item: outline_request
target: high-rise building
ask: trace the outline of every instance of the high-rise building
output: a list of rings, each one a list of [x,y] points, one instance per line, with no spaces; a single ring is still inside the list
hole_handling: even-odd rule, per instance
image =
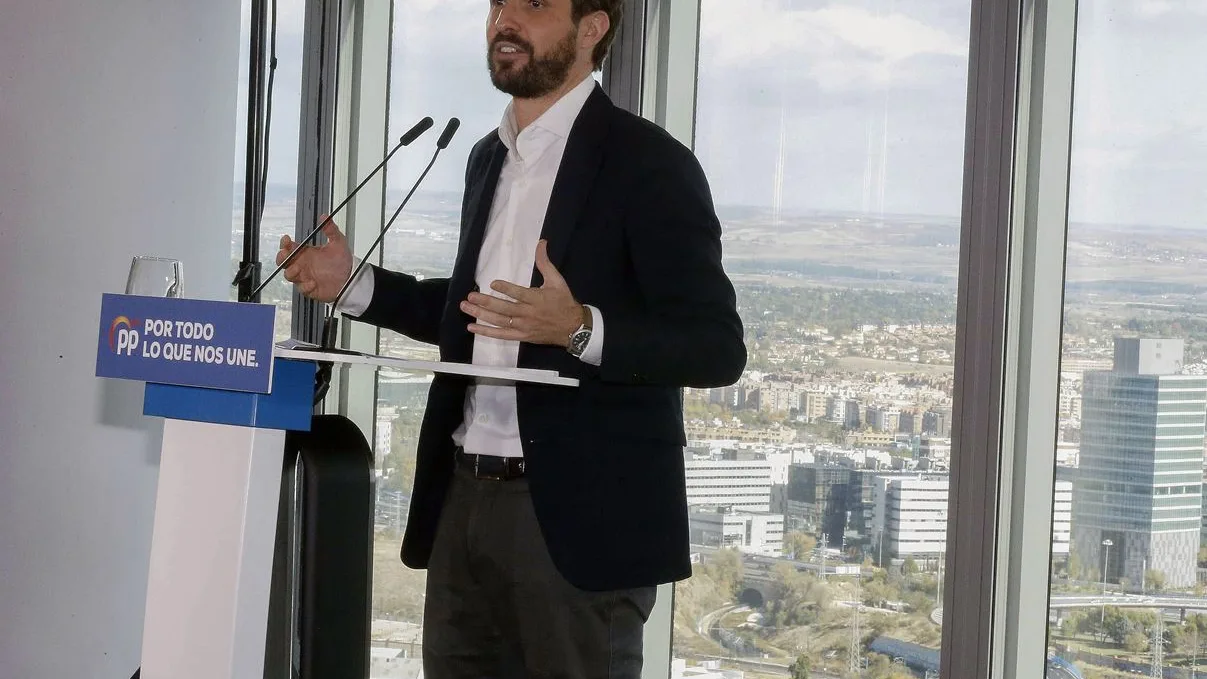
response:
[[[918,474],[910,476],[878,476],[875,481],[873,530],[876,546],[876,557],[882,564],[911,558],[930,567],[936,567],[946,548],[946,535],[948,512],[948,476],[944,474],[927,475]]]
[[[1069,554],[1071,539],[1071,524],[1073,485],[1070,481],[1056,479],[1054,486],[1052,544],[1053,558],[1059,560],[1066,560]]]
[[[1194,586],[1201,528],[1205,421],[1207,414],[1207,377],[1180,374],[1184,349],[1183,340],[1116,338],[1114,370],[1085,372],[1082,403],[1082,436],[1072,504],[1073,548],[1084,566],[1103,572],[1108,582],[1126,581],[1131,588],[1141,588],[1146,570],[1161,571],[1169,588]]]
[[[729,507],[739,511],[761,513],[770,512],[772,477],[772,463],[765,460],[686,460],[685,465],[687,499],[690,506]]]

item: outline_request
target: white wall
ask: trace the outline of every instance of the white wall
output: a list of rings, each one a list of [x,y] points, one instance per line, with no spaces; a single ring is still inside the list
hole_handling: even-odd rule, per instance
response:
[[[106,382],[93,377],[101,291],[122,291],[130,259],[135,253],[169,256],[183,260],[187,296],[221,298],[227,297],[239,38],[239,0],[39,0],[3,2],[0,23],[0,677],[42,679],[130,677],[138,662],[161,425],[141,417],[141,390],[137,385]]]

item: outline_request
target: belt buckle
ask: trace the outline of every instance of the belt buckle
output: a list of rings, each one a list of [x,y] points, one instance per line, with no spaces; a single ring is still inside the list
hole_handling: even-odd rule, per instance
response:
[[[480,471],[480,465],[481,455],[474,455],[474,472],[475,478],[482,480],[494,480],[501,481],[506,479],[502,474],[485,474]]]

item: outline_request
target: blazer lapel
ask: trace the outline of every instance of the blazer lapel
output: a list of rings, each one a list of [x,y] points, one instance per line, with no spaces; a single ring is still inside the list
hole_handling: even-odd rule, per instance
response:
[[[549,257],[554,266],[560,269],[581,213],[590,195],[601,164],[613,105],[601,88],[597,84],[572,127],[555,181],[542,229],[541,238],[547,240]],[[542,278],[534,266],[531,284],[535,288],[542,284]]]
[[[481,173],[471,179],[472,184],[467,188],[470,192],[462,218],[467,221],[458,244],[458,252],[450,286],[450,297],[458,301],[464,298],[474,286],[478,261],[490,212],[507,151],[505,145],[496,137],[486,151]]]
[[[454,340],[448,348],[447,360],[470,362],[473,349],[473,335],[464,327],[472,320],[457,308],[460,301],[465,299],[476,284],[476,269],[492,204],[507,151],[502,141],[495,137],[493,143],[484,150],[482,162],[478,163],[479,170],[472,175],[466,189],[469,193],[463,209],[462,219],[464,223],[458,245],[458,252],[450,279],[445,319],[450,319],[456,327],[446,327]]]

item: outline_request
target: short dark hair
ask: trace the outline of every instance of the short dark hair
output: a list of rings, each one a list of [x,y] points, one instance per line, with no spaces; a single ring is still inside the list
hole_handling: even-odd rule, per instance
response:
[[[606,13],[610,22],[609,30],[595,47],[593,54],[593,61],[595,70],[601,70],[603,61],[606,56],[618,30],[622,19],[625,0],[572,0],[572,19],[576,24],[585,16],[595,12],[602,11]]]

